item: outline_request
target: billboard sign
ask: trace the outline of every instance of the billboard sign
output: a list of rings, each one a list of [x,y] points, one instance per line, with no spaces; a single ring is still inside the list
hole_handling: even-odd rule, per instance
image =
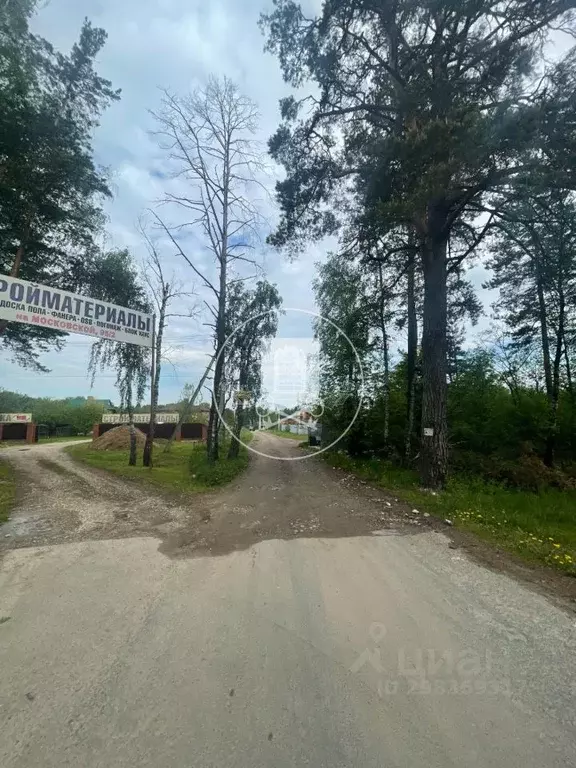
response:
[[[32,413],[0,413],[0,424],[21,423],[28,423],[32,422]]]
[[[0,274],[0,318],[5,320],[50,328],[70,333],[86,335],[96,339],[106,339],[134,344],[148,348],[152,347],[152,315],[43,285]]]
[[[103,414],[101,423],[106,424],[125,424],[129,423],[129,416],[126,414]],[[179,413],[156,413],[155,424],[171,423],[177,424],[179,420]],[[133,417],[134,424],[145,423],[150,423],[151,413],[136,413]]]

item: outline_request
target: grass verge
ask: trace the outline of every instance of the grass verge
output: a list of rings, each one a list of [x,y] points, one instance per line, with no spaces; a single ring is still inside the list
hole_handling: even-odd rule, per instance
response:
[[[75,459],[96,468],[105,470],[126,478],[138,480],[169,490],[181,493],[195,493],[209,490],[230,482],[247,467],[249,458],[247,449],[241,446],[238,459],[227,460],[228,441],[221,446],[221,454],[224,458],[214,465],[209,465],[206,458],[206,446],[202,443],[175,442],[170,452],[165,454],[161,445],[154,447],[154,468],[142,467],[142,451],[138,456],[138,465],[133,467],[128,465],[128,451],[94,451],[91,444],[71,446],[65,450]],[[246,435],[242,436],[246,443],[250,438]]]
[[[397,493],[398,497],[419,509],[443,519],[450,519],[455,527],[473,532],[483,539],[517,555],[529,562],[548,565],[576,577],[576,491],[562,491],[551,488],[538,493],[508,488],[471,477],[451,477],[446,490],[434,495],[419,489],[417,473],[377,459],[363,460],[353,459],[342,453],[326,453],[321,456],[332,466],[344,469]]]
[[[11,508],[14,502],[16,488],[14,474],[10,465],[4,462],[0,462],[0,525],[8,519]]]
[[[301,442],[305,437],[307,441],[307,435],[297,434],[281,430],[274,429],[270,429],[265,431],[268,433],[280,437],[296,440]]]

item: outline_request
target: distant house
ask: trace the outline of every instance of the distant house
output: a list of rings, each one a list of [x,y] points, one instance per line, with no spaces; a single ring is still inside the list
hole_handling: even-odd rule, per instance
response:
[[[280,424],[292,425],[296,425],[310,422],[316,420],[314,416],[309,412],[305,410],[301,410],[300,412],[296,413],[289,417],[280,420]]]
[[[296,413],[289,417],[286,417],[278,421],[280,430],[289,431],[295,434],[306,434],[308,430],[308,427],[313,426],[316,422],[315,416],[306,410],[301,410],[300,412]]]

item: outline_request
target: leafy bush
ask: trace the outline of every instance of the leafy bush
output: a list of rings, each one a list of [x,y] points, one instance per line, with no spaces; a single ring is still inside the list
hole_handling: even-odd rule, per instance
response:
[[[448,416],[451,472],[462,472],[511,487],[539,490],[548,487],[563,489],[573,489],[576,476],[576,408],[568,392],[562,392],[559,405],[557,443],[558,468],[554,469],[545,466],[541,458],[545,452],[548,418],[548,405],[544,392],[528,386],[518,386],[513,393],[501,381],[494,369],[491,355],[482,350],[472,350],[461,356],[448,388]],[[386,458],[401,464],[404,454],[407,403],[406,390],[406,366],[402,360],[391,372],[389,407],[389,438],[384,440],[385,409],[382,394],[365,400],[353,425],[336,447],[354,458]],[[357,396],[339,399],[328,398],[323,419],[323,436],[325,445],[338,437],[350,423],[359,402]],[[417,456],[420,426],[417,418],[421,408],[421,392],[417,386],[413,445],[415,449],[413,459]]]
[[[558,469],[547,467],[540,458],[533,453],[525,453],[517,459],[512,460],[498,455],[484,455],[468,451],[454,454],[452,466],[453,472],[464,473],[469,476],[480,476],[487,481],[538,492],[548,487],[558,488],[562,490],[568,490],[576,488],[576,480],[566,473]]]
[[[76,398],[60,400],[51,398],[33,398],[17,393],[5,391],[0,391],[0,412],[32,412],[33,422],[47,426],[49,435],[55,434],[58,427],[67,426],[71,428],[71,433],[84,435],[90,434],[93,424],[101,421],[103,407],[94,401],[86,400],[83,405],[71,404]]]

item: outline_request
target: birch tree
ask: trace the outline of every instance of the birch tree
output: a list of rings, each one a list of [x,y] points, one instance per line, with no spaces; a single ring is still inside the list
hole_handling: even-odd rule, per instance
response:
[[[244,423],[246,402],[256,403],[261,395],[262,359],[266,345],[276,334],[278,326],[278,318],[282,301],[276,286],[264,281],[259,281],[254,289],[248,290],[238,283],[232,285],[228,314],[228,343],[230,347],[230,381],[232,385],[235,410],[232,440],[229,447],[228,458],[232,459],[238,457],[242,430]]]
[[[181,282],[174,273],[167,270],[167,266],[161,254],[158,241],[150,237],[145,220],[139,220],[138,229],[145,243],[148,255],[143,266],[143,277],[150,295],[150,300],[155,312],[154,362],[152,367],[151,376],[150,423],[143,454],[143,465],[153,467],[153,452],[155,428],[155,423],[159,394],[159,389],[162,361],[164,354],[164,335],[167,323],[172,317],[192,317],[192,311],[187,312],[176,312],[169,310],[175,300],[189,298],[194,295],[194,291],[184,291]]]
[[[572,195],[557,189],[537,189],[510,204],[498,222],[499,235],[493,241],[492,258],[489,265],[494,272],[488,286],[499,290],[499,300],[495,306],[497,316],[504,321],[515,346],[536,351],[540,358],[548,406],[548,423],[544,461],[549,466],[554,466],[558,423],[558,411],[563,375],[568,391],[572,392],[572,375],[573,343],[576,333],[576,208]]]
[[[155,219],[185,262],[200,280],[209,298],[205,302],[212,318],[215,358],[210,415],[208,429],[208,459],[213,462],[219,458],[218,431],[219,422],[217,405],[222,398],[225,375],[225,357],[227,293],[232,271],[241,262],[254,264],[251,251],[259,230],[260,216],[255,201],[259,185],[257,179],[262,170],[262,161],[254,137],[258,121],[257,107],[228,79],[210,78],[206,86],[186,96],[178,96],[164,90],[161,110],[153,113],[157,123],[156,137],[172,166],[172,183],[163,198],[164,205],[170,205],[183,219],[177,224],[170,224],[156,212]],[[183,238],[191,232],[201,236],[203,247],[211,253],[216,270],[201,268],[192,252],[186,249]]]
[[[126,412],[129,418],[130,444],[129,465],[134,466],[137,460],[136,430],[133,419],[134,407],[140,405],[143,399],[150,366],[150,354],[147,348],[128,343],[121,343],[107,339],[100,339],[92,344],[88,370],[93,383],[98,370],[113,368],[116,373],[116,383],[120,396],[122,412]],[[150,312],[150,307],[138,274],[128,251],[122,250],[102,254],[90,265],[91,273],[88,277],[91,288],[91,295],[95,298],[114,303],[144,312]]]

